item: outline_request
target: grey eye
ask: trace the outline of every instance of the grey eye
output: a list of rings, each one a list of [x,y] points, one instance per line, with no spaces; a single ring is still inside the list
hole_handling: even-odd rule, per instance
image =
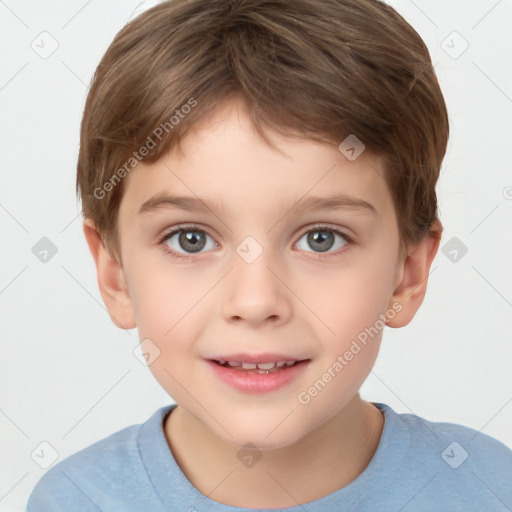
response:
[[[208,239],[212,240],[211,248],[215,247],[215,243],[207,233],[201,230],[195,229],[184,229],[182,228],[170,233],[166,242],[169,247],[174,251],[178,252],[193,253],[197,253],[203,250],[207,245]]]
[[[304,250],[308,252],[308,247],[312,248],[314,252],[325,252],[331,249],[340,249],[349,242],[342,234],[331,228],[317,228],[312,230],[311,230],[303,235],[297,244],[297,246],[300,250]],[[301,246],[299,245],[304,238],[307,242]],[[337,237],[340,241],[336,244],[336,239]]]

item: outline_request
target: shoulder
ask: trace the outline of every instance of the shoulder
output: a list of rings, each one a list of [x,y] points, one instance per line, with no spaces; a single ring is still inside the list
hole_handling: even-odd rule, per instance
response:
[[[404,459],[404,471],[418,482],[423,482],[426,486],[421,494],[434,496],[438,499],[444,499],[446,503],[458,503],[458,506],[466,506],[465,510],[475,510],[482,506],[502,507],[504,503],[512,507],[512,450],[500,441],[474,429],[459,424],[444,422],[434,422],[413,414],[400,414],[393,411],[389,406],[382,404],[386,416],[392,426],[392,436],[399,433],[401,438],[395,442],[407,442],[407,448]]]
[[[500,461],[504,468],[512,469],[512,450],[500,441],[472,428],[458,424],[446,422],[434,422],[413,414],[400,414],[394,413],[407,427],[411,435],[411,440],[413,447],[419,450],[437,448],[443,449],[439,455],[452,467],[463,463],[467,460],[471,464],[483,467],[490,464],[495,468]]]
[[[144,490],[151,487],[146,475],[140,452],[138,440],[143,427],[158,420],[168,407],[164,407],[157,411],[144,423],[129,426],[67,457],[48,470],[39,480],[29,496],[26,512],[73,510],[77,512],[104,510],[110,510],[109,506],[102,508],[107,502],[128,503],[133,499],[137,502],[144,494]]]

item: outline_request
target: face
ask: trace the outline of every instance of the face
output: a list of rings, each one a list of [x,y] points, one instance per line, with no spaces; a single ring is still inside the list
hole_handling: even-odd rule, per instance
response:
[[[250,441],[261,449],[274,449],[294,443],[332,418],[356,395],[377,358],[384,318],[392,306],[391,299],[399,272],[399,233],[391,197],[383,178],[383,161],[366,151],[354,161],[349,161],[336,146],[273,134],[272,139],[279,150],[273,149],[254,131],[242,103],[226,103],[213,119],[192,131],[182,143],[182,153],[176,149],[154,164],[137,166],[128,176],[119,214],[120,247],[124,274],[139,335],[155,358],[149,367],[160,384],[178,404],[224,442],[241,447]],[[235,360],[305,361],[288,369],[259,374],[221,367],[211,360]],[[169,200],[169,196],[192,198],[188,200]]]

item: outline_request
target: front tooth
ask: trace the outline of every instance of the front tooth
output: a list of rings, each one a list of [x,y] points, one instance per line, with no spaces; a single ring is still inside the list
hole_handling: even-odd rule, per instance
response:
[[[267,370],[270,369],[274,368],[275,364],[275,362],[270,362],[268,363],[260,363],[257,365],[259,369]]]
[[[246,369],[255,369],[257,365],[252,363],[247,363],[243,362],[242,365],[243,368]]]
[[[287,362],[285,361],[278,361],[276,364],[277,367],[281,367],[285,365],[284,364]]]
[[[241,366],[241,363],[236,361],[228,361],[229,366],[236,367]]]

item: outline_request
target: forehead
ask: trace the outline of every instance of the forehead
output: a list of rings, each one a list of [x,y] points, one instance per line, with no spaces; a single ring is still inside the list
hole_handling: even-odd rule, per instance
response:
[[[368,204],[380,215],[389,214],[393,204],[384,177],[384,163],[381,157],[365,151],[354,161],[350,161],[335,146],[298,137],[284,136],[268,129],[267,134],[275,145],[274,149],[257,133],[243,104],[236,101],[226,102],[209,120],[195,126],[181,142],[181,151],[176,147],[157,162],[148,165],[143,162],[137,165],[126,178],[124,195],[121,203],[120,216],[135,216],[141,209],[149,212],[151,204],[165,196],[186,196],[194,200],[188,202],[187,207],[197,206],[196,210],[207,210],[213,207],[213,213],[236,217],[242,211],[251,211],[253,216],[264,216],[266,212],[304,206],[319,207],[318,199],[338,197],[345,201],[347,207]]]

